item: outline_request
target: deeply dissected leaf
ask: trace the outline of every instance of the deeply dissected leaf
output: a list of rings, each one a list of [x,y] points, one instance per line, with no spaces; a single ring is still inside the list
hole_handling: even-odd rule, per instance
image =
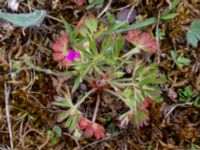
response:
[[[187,39],[188,43],[192,45],[193,47],[197,47],[198,43],[199,40],[200,42],[200,19],[196,20],[194,20],[191,24],[189,29],[187,33]]]
[[[145,126],[143,125],[148,125],[149,123],[149,113],[147,109],[142,109],[144,110],[138,109],[137,109],[135,113],[133,113],[129,114],[129,118],[130,120],[133,124],[137,125],[138,128],[141,127]]]
[[[41,11],[37,11],[30,13],[15,14],[7,13],[0,12],[0,18],[12,23],[17,26],[26,28],[27,27],[33,26],[37,26],[41,24],[41,23],[44,19],[46,16],[46,11],[44,10],[39,10]]]

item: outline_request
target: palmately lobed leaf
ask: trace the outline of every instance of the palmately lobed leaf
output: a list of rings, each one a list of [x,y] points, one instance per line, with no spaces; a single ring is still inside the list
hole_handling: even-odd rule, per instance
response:
[[[187,39],[188,43],[192,45],[193,47],[197,47],[198,43],[199,40],[200,42],[200,19],[196,20],[194,20],[191,25],[187,33]]]

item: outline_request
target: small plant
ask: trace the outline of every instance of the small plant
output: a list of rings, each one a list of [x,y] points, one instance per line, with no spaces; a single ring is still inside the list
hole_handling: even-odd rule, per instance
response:
[[[178,92],[179,97],[178,101],[183,103],[192,102],[193,104],[196,108],[200,108],[200,95],[194,92],[193,91],[191,87],[189,86],[184,87],[183,89],[179,89]]]
[[[156,64],[148,64],[148,65],[141,60],[132,61],[133,55],[141,54],[146,55],[146,53],[151,54],[156,53],[157,49],[158,49],[157,42],[149,33],[138,30],[129,30],[127,35],[123,36],[119,33],[111,32],[107,32],[112,30],[103,24],[98,22],[94,16],[88,15],[90,16],[84,16],[74,30],[65,20],[64,22],[67,32],[66,34],[61,36],[52,46],[54,51],[53,55],[53,59],[61,64],[66,70],[71,72],[72,74],[69,78],[74,82],[73,86],[68,86],[65,96],[60,96],[62,95],[55,96],[55,101],[53,104],[63,109],[57,116],[57,122],[62,124],[62,127],[66,128],[73,133],[79,132],[80,133],[85,132],[89,137],[93,136],[97,139],[104,138],[106,135],[106,130],[101,124],[96,122],[98,112],[102,98],[102,94],[106,93],[118,100],[121,100],[127,107],[128,111],[122,114],[119,114],[120,127],[125,127],[130,123],[140,127],[149,123],[148,108],[153,100],[157,101],[161,100],[161,90],[158,85],[161,84],[165,81],[164,76],[160,74]],[[91,97],[97,102],[92,116],[86,117],[84,113],[80,110],[85,110],[82,107],[86,100]],[[121,51],[124,46],[126,40],[135,46],[132,50],[127,50],[127,53]],[[79,87],[82,83],[86,84],[88,90],[83,94],[79,94]]]
[[[181,68],[185,66],[189,65],[190,61],[190,59],[180,56],[178,56],[178,52],[176,51],[171,51],[171,56],[174,62],[177,66],[177,67]]]
[[[47,134],[49,138],[51,144],[54,145],[57,143],[58,139],[58,138],[62,136],[62,130],[59,126],[55,125],[52,130],[48,130]]]

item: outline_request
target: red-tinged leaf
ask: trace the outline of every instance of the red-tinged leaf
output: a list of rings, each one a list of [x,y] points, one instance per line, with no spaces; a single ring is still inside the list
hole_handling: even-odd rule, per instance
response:
[[[104,127],[96,123],[91,121],[86,118],[81,118],[79,121],[79,129],[81,130],[85,130],[86,134],[91,137],[94,136],[95,136],[96,139],[100,139],[105,137],[105,131]]]
[[[79,121],[79,128],[82,130],[86,129],[87,127],[91,125],[91,123],[88,119],[84,118],[81,118]]]
[[[53,56],[53,60],[55,61],[59,61],[61,60],[66,56],[62,53],[54,53]]]
[[[68,49],[69,44],[69,40],[67,35],[65,35],[61,36],[55,43],[53,43],[52,47],[55,52],[62,52],[63,51],[63,47],[64,48]]]
[[[96,127],[95,134],[95,138],[98,140],[105,137],[105,129],[103,128],[104,127],[98,124],[94,123],[95,129]]]
[[[154,53],[157,51],[158,47],[158,45],[156,39],[152,38],[149,33],[145,32],[146,33],[141,33],[141,31],[135,29],[133,30],[128,31],[128,34],[124,36],[125,41],[126,40],[137,47],[138,47],[147,52]]]
[[[76,5],[81,6],[85,3],[85,0],[75,0]]]
[[[85,132],[91,137],[94,135],[95,131],[92,125],[93,124],[89,125],[86,129]]]
[[[60,64],[60,65],[67,68],[71,65],[70,64],[67,60],[68,59],[64,59],[58,63]]]
[[[131,122],[139,128],[145,126],[147,126],[149,123],[149,111],[146,109],[140,110],[142,109],[137,109],[137,112],[130,114],[129,113],[129,118]]]
[[[146,97],[143,102],[142,102],[140,107],[142,110],[147,108],[151,105],[150,104],[149,102],[152,100],[150,98]]]

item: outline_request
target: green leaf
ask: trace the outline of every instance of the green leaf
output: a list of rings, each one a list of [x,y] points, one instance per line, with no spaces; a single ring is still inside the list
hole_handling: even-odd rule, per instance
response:
[[[176,63],[177,56],[177,52],[175,51],[171,51],[172,60],[173,59]]]
[[[178,4],[179,4],[181,0],[175,0],[171,3],[172,4],[168,6],[161,14],[162,15],[160,16],[165,15],[169,13],[175,9],[173,8],[176,8]]]
[[[115,24],[110,26],[110,27],[107,31],[107,33],[120,30],[120,28],[124,27],[122,28],[126,27],[126,24],[128,23],[124,22],[119,22],[121,23],[117,23]]]
[[[78,121],[78,116],[79,115],[75,114],[71,116],[70,116],[66,122],[65,121],[64,126],[68,128],[71,132],[75,129]]]
[[[26,28],[32,26],[37,26],[41,24],[41,23],[44,19],[46,15],[46,11],[44,10],[41,10],[37,11],[30,13],[15,14],[7,13],[0,12],[0,18],[12,23],[17,26]]]
[[[54,105],[62,107],[73,107],[72,100],[71,102],[71,98],[68,94],[67,97],[65,98],[59,96],[55,96],[54,99],[57,101],[53,102]],[[71,93],[67,93],[69,94]]]
[[[193,21],[192,24],[191,24],[189,29],[187,33],[187,39],[188,43],[192,45],[193,47],[197,47],[198,43],[198,42],[200,39],[200,19]]]
[[[55,125],[53,128],[53,131],[56,133],[57,137],[61,137],[62,135],[62,130],[59,126]]]
[[[68,118],[68,117],[70,114],[70,110],[66,110],[68,111],[64,111],[58,114],[57,118],[57,122],[61,122],[67,118]]]
[[[79,86],[81,82],[80,80],[80,76],[78,76],[77,79],[76,79],[72,89],[72,93],[74,93]]]
[[[89,33],[87,37],[87,38],[89,42],[89,46],[95,56],[96,55],[98,54],[98,50],[96,46],[96,42],[95,41]]]
[[[121,71],[118,71],[114,73],[114,75],[116,78],[120,78],[124,76],[125,74],[125,73]]]
[[[132,96],[133,94],[133,93],[132,89],[126,88],[128,89],[126,89],[122,92],[122,96],[125,96],[123,97],[128,98]]]
[[[97,20],[94,16],[90,15],[92,16],[88,16],[84,21],[85,26],[89,29],[91,33],[93,33],[97,31],[97,24],[98,26]]]
[[[166,20],[172,19],[176,17],[179,13],[169,13],[171,14],[163,15],[162,14],[161,19]]]
[[[117,35],[117,38],[114,44],[113,53],[114,57],[118,58],[116,57],[118,57],[121,50],[124,44],[124,42],[123,37],[119,35],[118,37]]]
[[[156,23],[157,19],[154,17],[150,17],[152,18],[149,18],[141,22],[137,22],[131,25],[125,25],[122,27],[120,28],[122,29],[117,29],[116,32],[124,32],[134,29],[140,28],[151,25]]]
[[[196,108],[200,108],[200,96],[199,96],[195,99],[194,104],[194,105]]]
[[[50,141],[51,145],[55,145],[57,142],[57,138],[53,136],[53,137],[50,138]]]
[[[105,54],[106,51],[111,47],[112,47],[112,43],[111,45],[113,38],[114,37],[109,35],[107,36],[106,36],[104,41],[103,42],[101,49],[101,54]]]
[[[136,113],[129,115],[129,118],[131,122],[139,127],[143,126],[144,124],[145,126],[148,121],[149,119],[149,114],[148,110],[144,109],[145,110],[137,109]]]
[[[177,62],[176,62],[179,67],[182,67],[186,65],[189,65],[190,61],[190,59],[182,57],[178,57]]]
[[[75,42],[75,38],[77,34],[77,32],[73,30],[73,29],[69,23],[61,16],[61,19],[65,27],[66,31],[68,34],[70,40],[69,41],[71,46],[73,46]]]

